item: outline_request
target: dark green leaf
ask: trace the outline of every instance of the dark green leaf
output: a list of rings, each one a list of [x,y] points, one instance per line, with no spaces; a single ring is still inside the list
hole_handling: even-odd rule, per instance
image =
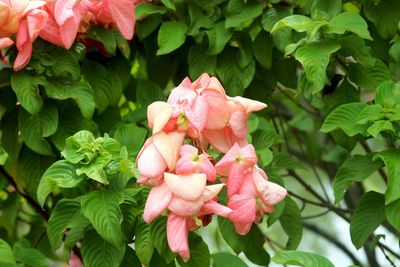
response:
[[[383,160],[388,172],[388,178],[387,189],[385,195],[385,204],[388,205],[393,202],[400,198],[400,155],[397,150],[387,150],[380,152],[377,156]]]
[[[123,235],[121,230],[122,214],[119,206],[123,201],[123,194],[104,190],[98,190],[90,193],[82,198],[81,203],[82,209],[82,213],[88,218],[99,235],[107,241],[117,247],[121,246],[123,239]]]
[[[136,227],[135,246],[137,255],[140,260],[143,264],[148,265],[150,262],[153,252],[154,248],[152,244],[151,234],[150,230],[150,226],[143,221],[144,220],[140,220],[136,223]]]
[[[173,51],[180,47],[184,43],[186,36],[186,32],[189,28],[183,22],[179,21],[169,21],[163,23],[160,28],[158,35],[158,44],[159,48],[156,55],[161,55],[168,54]]]
[[[45,85],[47,80],[42,76],[35,76],[25,71],[21,71],[19,72],[15,72],[11,77],[11,86],[17,96],[18,100],[21,104],[29,113],[33,114],[37,114],[41,109],[43,105],[43,101],[40,95],[39,90],[39,85]]]
[[[200,75],[204,73],[213,74],[217,63],[217,58],[216,56],[208,55],[205,53],[206,51],[204,47],[200,46],[194,46],[190,48],[189,53],[188,59],[189,67],[189,71],[190,77],[194,80],[201,76]]]
[[[302,238],[303,231],[303,227],[300,209],[299,208],[294,200],[293,201],[290,197],[286,197],[285,202],[285,207],[282,214],[279,219],[283,229],[288,236],[288,240],[286,245],[286,249],[290,250],[291,249],[296,249],[300,243]]]
[[[181,267],[209,267],[210,265],[210,253],[207,244],[203,241],[201,237],[191,232],[189,234],[190,260],[186,262],[183,262],[179,257],[178,259],[179,264],[180,262]]]
[[[225,28],[224,22],[220,22],[215,24],[213,28],[205,32],[208,36],[208,40],[209,44],[207,52],[208,55],[216,55],[222,52],[222,51],[227,43],[230,39],[232,35],[231,31]]]
[[[334,267],[334,266],[329,260],[322,256],[318,254],[309,252],[293,251],[281,251],[276,254],[272,259],[273,262],[281,264],[287,264],[306,267]]]
[[[351,219],[350,228],[350,232],[351,238],[353,243],[357,249],[361,248],[364,243],[368,238],[375,230],[385,219],[384,209],[385,203],[385,199],[384,195],[373,191],[369,191],[361,198],[353,215]]]
[[[245,262],[238,257],[237,256],[226,253],[217,253],[211,255],[213,264],[212,266],[215,267],[223,267],[227,266],[234,267],[245,267],[247,266]]]

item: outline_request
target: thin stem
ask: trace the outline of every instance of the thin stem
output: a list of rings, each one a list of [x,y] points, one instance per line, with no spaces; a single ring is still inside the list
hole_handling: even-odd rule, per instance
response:
[[[26,193],[21,191],[18,187],[16,183],[12,177],[7,173],[3,166],[0,166],[0,174],[3,175],[10,185],[12,185],[15,190],[24,198],[33,209],[47,221],[49,219],[49,215],[47,211],[43,209],[42,208],[30,195]]]
[[[382,246],[382,244],[378,244],[378,246],[384,255],[386,259],[391,265],[392,267],[396,267],[395,263],[390,259],[385,250]]]

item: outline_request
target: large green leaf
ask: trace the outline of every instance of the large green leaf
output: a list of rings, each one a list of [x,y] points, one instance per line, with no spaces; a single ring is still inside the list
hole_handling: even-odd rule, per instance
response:
[[[134,124],[123,124],[117,128],[114,134],[114,137],[119,143],[127,148],[128,154],[130,156],[136,156],[141,148],[145,140],[147,134],[147,130],[143,128],[139,127]]]
[[[295,14],[297,15],[292,15],[284,18],[280,20],[276,23],[275,24],[271,30],[271,34],[278,30],[282,28],[287,27],[291,28],[298,32],[306,32],[307,30],[307,26],[312,22],[310,18],[303,15],[301,15]]]
[[[37,249],[33,248],[31,248],[29,243],[27,243],[25,239],[24,241],[20,241],[15,244],[14,247],[14,251],[17,262],[23,263],[24,265],[23,266],[27,265],[32,266],[43,267],[47,267],[48,265],[46,261],[46,257]]]
[[[373,173],[379,169],[383,165],[381,161],[373,161],[372,155],[354,155],[354,156],[346,160],[340,167],[336,174],[334,179],[333,186],[335,198],[335,203],[337,203],[343,199],[345,193],[350,186],[355,182],[360,182],[366,179]]]
[[[227,266],[232,267],[245,267],[247,266],[245,262],[243,260],[236,256],[228,253],[217,253],[211,255],[212,259],[212,266],[215,267],[223,267]]]
[[[78,106],[82,114],[86,118],[91,118],[93,114],[95,109],[95,105],[92,88],[88,82],[82,81],[77,82],[68,80],[59,79],[55,80],[51,80],[47,83],[45,87],[47,95],[51,98],[59,100],[73,99]]]
[[[121,244],[120,246],[116,247],[106,241],[94,231],[88,231],[85,235],[82,241],[81,250],[83,261],[85,267],[118,267],[123,259],[126,247],[125,244]]]
[[[58,187],[65,188],[72,188],[78,185],[84,178],[83,176],[78,176],[76,173],[76,166],[72,164],[65,160],[60,160],[51,165],[46,171],[43,175],[40,182],[38,187],[37,198],[40,205],[43,206],[45,200],[48,195]]]
[[[143,2],[141,3],[135,7],[135,19],[137,20],[139,19],[143,19],[143,17],[148,16],[154,14],[163,14],[167,12],[169,10],[165,7],[161,6],[150,3]]]
[[[11,86],[17,96],[18,100],[21,104],[29,113],[33,114],[37,114],[41,109],[43,105],[43,100],[39,92],[39,85],[46,85],[46,79],[42,76],[35,76],[31,74],[26,71],[21,71],[19,72],[15,72],[11,77]]]
[[[387,151],[380,152],[377,156],[383,160],[388,172],[388,178],[387,189],[385,193],[385,204],[388,205],[396,200],[400,199],[400,153],[396,150],[385,150]]]
[[[217,57],[213,55],[208,55],[205,53],[206,51],[205,47],[201,46],[194,46],[190,48],[188,58],[189,68],[189,72],[190,76],[193,80],[197,79],[200,75],[204,73],[213,74],[216,66],[217,61]]]
[[[81,69],[80,71],[80,66],[77,60],[71,51],[69,51],[63,48],[57,47],[57,49],[53,50],[51,53],[52,59],[54,59],[55,60],[54,65],[51,66],[54,76],[67,76],[64,74],[68,74],[75,80],[79,80]]]
[[[113,105],[117,104],[122,93],[122,87],[113,87],[112,81],[110,78],[110,74],[104,66],[94,61],[86,60],[82,65],[82,72],[87,80],[90,84],[92,88],[93,92],[94,100],[96,104],[96,108],[102,113],[109,105]]]
[[[208,37],[208,41],[209,45],[207,50],[207,54],[212,55],[216,55],[220,53],[224,48],[227,43],[230,39],[232,35],[231,31],[225,28],[224,22],[223,21],[215,24],[212,29],[206,31],[206,33]]]
[[[136,254],[136,253],[131,247],[127,246],[126,248],[124,257],[120,265],[120,267],[128,267],[126,266],[133,267],[142,267],[142,265],[139,260]]]
[[[160,28],[158,35],[158,44],[159,48],[156,55],[162,55],[167,54],[175,50],[181,46],[185,41],[186,36],[186,32],[189,28],[183,22],[179,21],[169,21],[163,23]]]
[[[273,262],[280,264],[285,264],[298,266],[309,267],[334,267],[334,266],[329,260],[322,256],[318,254],[310,252],[294,251],[281,251],[276,254],[272,259]]]
[[[400,200],[398,200],[394,202],[385,207],[385,215],[387,219],[387,220],[392,226],[396,228],[396,230],[400,232]]]
[[[263,249],[264,239],[262,233],[256,225],[252,225],[249,233],[244,236],[237,234],[232,222],[224,218],[218,217],[219,229],[224,239],[227,243],[233,250],[237,254],[244,252],[247,258],[251,261],[259,265],[266,266],[269,262],[270,258],[267,252]]]
[[[232,0],[234,1],[229,1],[226,18],[225,25],[226,28],[237,27],[241,26],[244,23],[250,21],[260,15],[261,15],[266,5],[265,1],[252,0],[248,1],[238,0]]]
[[[353,243],[357,249],[361,248],[364,243],[368,238],[375,230],[385,219],[385,215],[384,211],[385,201],[384,195],[373,191],[369,191],[361,198],[353,215],[351,219],[350,226],[350,231],[351,239]]]
[[[71,221],[77,213],[80,213],[80,203],[77,201],[69,199],[61,199],[52,211],[51,215],[48,222],[47,231],[49,240],[52,247],[55,250],[59,248],[63,239],[65,230],[68,228]]]
[[[19,116],[19,124],[21,132],[23,139],[28,147],[34,151],[40,154],[45,155],[53,155],[50,145],[43,137],[48,137],[52,135],[56,132],[58,125],[58,111],[55,105],[47,104],[43,108],[38,114],[34,115],[30,114],[23,109],[20,109]]]
[[[331,54],[335,52],[340,49],[339,43],[333,42],[323,42],[319,43],[313,42],[315,43],[309,43],[303,46],[296,50],[295,57],[303,66],[306,74],[307,80],[313,84],[313,93],[316,93],[322,90],[325,84],[326,76],[326,69],[328,65],[330,58]]]
[[[339,41],[341,48],[338,53],[345,56],[352,56],[355,60],[361,64],[366,67],[370,67],[374,66],[376,60],[375,59],[371,54],[371,47],[366,44],[365,40],[364,40],[359,37],[355,35],[347,35],[349,36],[344,36],[340,37],[338,41]]]
[[[150,226],[143,221],[144,220],[140,220],[136,223],[136,227],[135,232],[136,233],[135,240],[135,247],[137,255],[140,260],[143,264],[147,265],[149,264],[153,254],[154,248],[152,244],[151,234],[150,230]]]
[[[158,101],[163,101],[165,100],[165,96],[163,93],[161,88],[155,83],[151,81],[143,80],[139,80],[138,83],[136,93],[136,97],[139,103],[142,107],[146,107],[153,102]]]
[[[179,259],[178,257],[178,261],[181,267],[209,267],[210,265],[210,253],[207,244],[203,241],[201,237],[191,232],[189,234],[190,260],[186,262],[183,262],[180,257]]]
[[[160,256],[168,263],[172,262],[175,258],[176,254],[172,253],[172,252],[168,245],[167,238],[166,226],[167,224],[167,218],[165,217],[159,217],[150,224],[150,232],[152,243],[154,247],[157,251]]]
[[[334,130],[339,129],[343,130],[348,136],[353,136],[357,134],[362,134],[367,130],[367,125],[357,124],[358,117],[360,112],[367,106],[363,103],[348,103],[342,105],[338,107],[328,115],[323,124],[320,130],[321,132],[326,133],[330,132]]]
[[[329,22],[326,27],[327,27],[326,32],[329,33],[342,34],[347,31],[352,32],[356,34],[360,37],[364,39],[372,40],[368,30],[368,26],[364,19],[359,15],[355,13],[349,12],[343,12],[333,18]]]
[[[286,197],[285,202],[285,207],[279,219],[280,222],[283,229],[288,236],[288,240],[286,246],[288,250],[297,248],[301,241],[303,232],[303,227],[300,209],[299,208],[294,200],[293,201],[290,197]]]
[[[4,240],[0,239],[0,264],[3,263],[8,263],[15,264],[16,260],[15,261],[15,256],[11,248]]]
[[[269,69],[271,68],[272,63],[273,41],[269,35],[269,34],[264,31],[260,31],[253,43],[253,47],[254,55],[257,60],[264,68]]]
[[[400,2],[396,0],[381,0],[383,1],[366,0],[363,6],[363,10],[367,18],[374,23],[380,35],[386,39],[392,38],[398,28],[398,23],[400,20]]]
[[[364,66],[360,64],[351,64],[348,70],[349,79],[356,84],[361,87],[369,90],[373,90],[381,83],[391,79],[391,75],[390,71],[388,67],[381,59],[375,58],[375,64],[371,67]]]
[[[119,206],[123,201],[123,194],[104,190],[97,190],[99,191],[94,191],[84,196],[81,201],[82,212],[90,221],[100,236],[110,243],[117,247],[121,245],[123,240],[123,236],[121,228],[122,214]]]

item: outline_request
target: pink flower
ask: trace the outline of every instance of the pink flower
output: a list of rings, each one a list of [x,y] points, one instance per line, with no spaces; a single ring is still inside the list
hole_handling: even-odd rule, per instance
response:
[[[75,0],[47,0],[46,9],[49,15],[49,17],[45,28],[41,30],[40,37],[48,41],[57,45],[62,46],[68,49],[71,47],[78,33],[81,22],[86,15],[87,14],[87,10],[86,6],[83,2]]]
[[[1,48],[5,48],[3,46],[12,44],[9,38],[12,34],[16,32],[16,45],[19,52],[14,63],[14,70],[19,70],[26,66],[31,58],[33,41],[37,38],[41,29],[45,26],[47,19],[47,13],[40,8],[46,4],[46,1],[24,0],[0,0],[0,15],[4,14],[6,19],[0,28],[5,29],[4,36],[0,36],[3,44]]]
[[[84,4],[88,7],[89,11],[94,15],[94,23],[99,24],[107,28],[110,27],[117,27],[125,39],[129,40],[133,38],[135,22],[134,17],[134,12],[135,4],[139,1],[127,0],[104,0],[100,1],[94,0],[84,0]]]
[[[231,148],[224,156],[215,166],[218,173],[224,176],[228,177],[227,187],[228,189],[228,198],[234,194],[238,191],[242,184],[244,178],[245,172],[256,164],[258,160],[253,146],[249,144],[241,148],[236,142]]]
[[[164,173],[164,183],[152,188],[146,202],[144,213],[144,219],[148,224],[165,211],[170,211],[167,226],[167,233],[168,243],[172,251],[177,252],[184,260],[188,260],[190,257],[188,242],[188,232],[190,228],[198,227],[199,217],[211,214],[216,214],[227,217],[232,211],[228,208],[216,202],[216,197],[224,185],[221,184],[206,186],[206,175],[201,173],[182,175],[177,175],[170,173]]]
[[[165,170],[173,171],[179,156],[179,150],[183,143],[185,133],[179,132],[172,132],[168,133],[162,132],[158,132],[158,133],[147,139],[144,145],[139,153],[136,161],[138,169],[142,176],[138,181],[140,183],[152,185],[160,183]]]
[[[177,162],[176,167],[176,173],[179,174],[202,173],[205,173],[207,177],[207,181],[214,182],[216,178],[216,171],[212,163],[211,163],[207,154],[203,153],[199,155],[198,153],[198,149],[190,145],[183,145],[180,150],[180,156],[181,156]]]
[[[233,195],[229,198],[228,207],[234,211],[229,215],[229,219],[233,222],[238,233],[244,235],[248,233],[253,223],[257,223],[264,213],[272,213],[275,205],[284,199],[287,193],[286,189],[277,184],[268,181],[268,179],[264,171],[256,166],[252,170],[246,173],[241,187],[236,194]]]

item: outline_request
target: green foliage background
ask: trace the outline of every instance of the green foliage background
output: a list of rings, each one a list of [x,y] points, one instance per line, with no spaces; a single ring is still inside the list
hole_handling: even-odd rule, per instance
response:
[[[328,259],[314,252],[295,251],[301,242],[315,242],[308,239],[302,240],[304,228],[341,250],[351,263],[363,266],[396,266],[400,261],[398,239],[400,228],[400,86],[397,82],[400,76],[400,0],[289,0],[285,1],[235,0],[162,0],[142,3],[135,9],[137,24],[134,41],[128,43],[114,30],[94,28],[84,37],[95,45],[89,50],[79,42],[68,51],[39,40],[35,42],[32,60],[25,70],[14,72],[6,66],[0,65],[0,262],[6,266],[47,266],[49,262],[67,260],[72,250],[81,256],[86,266],[210,266],[244,266],[251,264],[266,266],[271,262],[304,266],[334,266]],[[206,242],[196,233],[190,234],[191,260],[186,263],[177,258],[166,245],[165,218],[160,218],[148,226],[141,218],[148,190],[136,185],[137,171],[133,161],[149,132],[146,120],[146,106],[157,100],[165,100],[170,90],[188,75],[193,80],[205,72],[218,77],[229,95],[239,95],[265,102],[269,108],[250,117],[250,139],[256,148],[260,160],[259,165],[267,171],[269,179],[288,187],[289,195],[270,216],[265,216],[260,226],[254,225],[247,236],[237,236],[230,221],[215,218],[210,230],[204,236],[216,244],[211,254]],[[346,244],[330,230],[338,219],[347,224],[340,235],[350,237],[352,244]],[[365,251],[366,258],[355,252],[352,246]],[[16,52],[9,50],[11,60]]]

